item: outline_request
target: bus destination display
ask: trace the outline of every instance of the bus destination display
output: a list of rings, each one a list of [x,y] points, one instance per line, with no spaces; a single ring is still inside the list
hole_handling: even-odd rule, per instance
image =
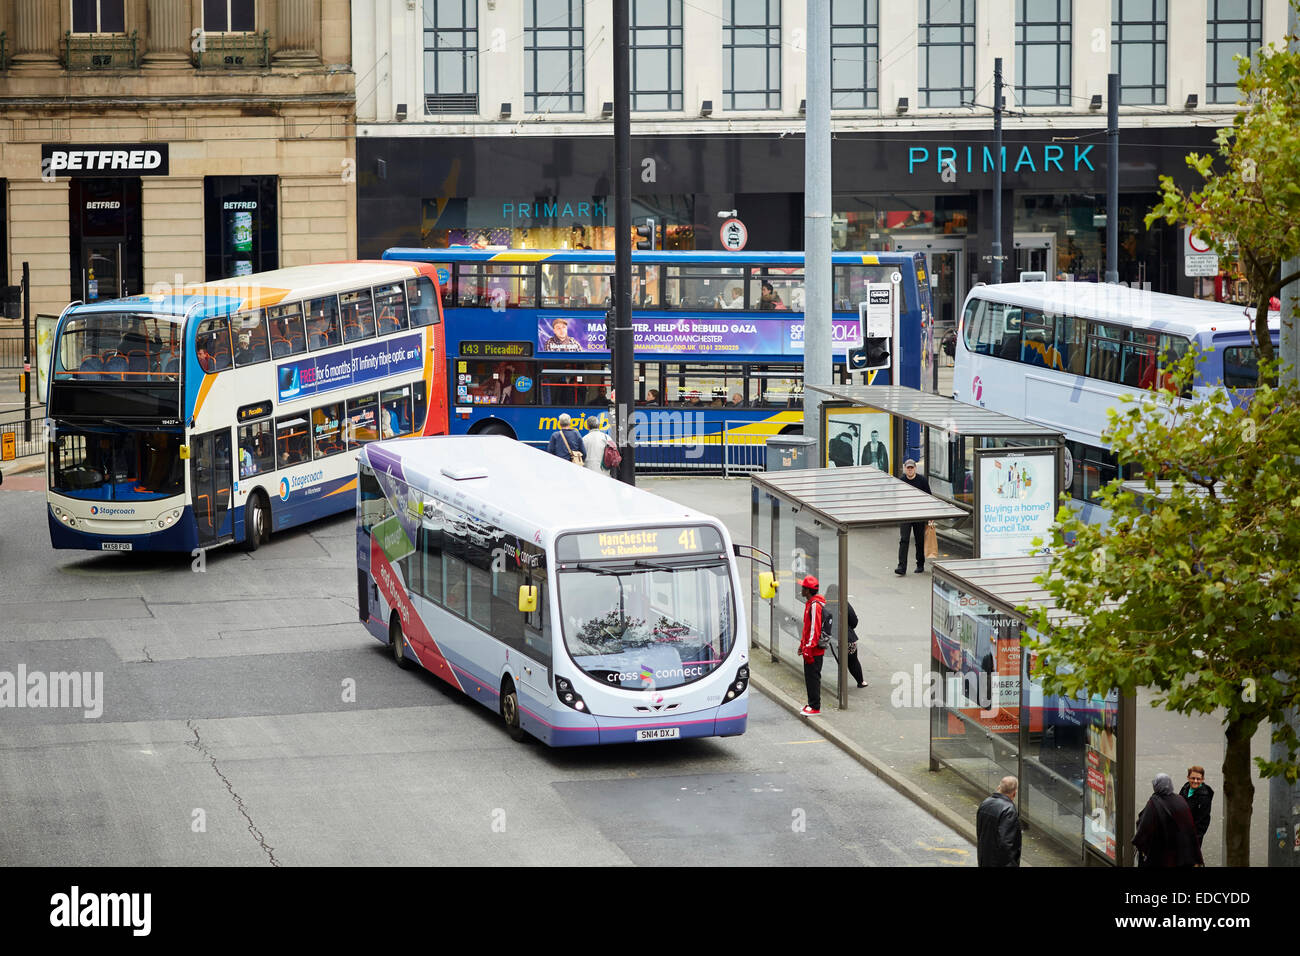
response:
[[[557,553],[560,561],[583,561],[651,557],[675,557],[721,553],[723,549],[722,537],[715,528],[704,526],[691,527],[661,528],[598,532],[563,536],[557,543]]]

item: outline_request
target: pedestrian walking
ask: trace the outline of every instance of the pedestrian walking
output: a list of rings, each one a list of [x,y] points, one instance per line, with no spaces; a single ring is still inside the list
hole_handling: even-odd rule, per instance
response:
[[[1192,813],[1198,840],[1198,846],[1203,844],[1203,839],[1210,825],[1211,809],[1214,792],[1210,786],[1205,783],[1205,772],[1203,767],[1194,765],[1188,768],[1187,779],[1179,793],[1187,802]]]
[[[864,688],[868,685],[863,678],[863,671],[858,656],[858,637],[855,630],[858,620],[856,613],[851,604],[846,601],[848,628],[847,668],[857,683],[857,687]],[[825,599],[826,603],[832,615],[838,613],[839,597],[839,585],[832,585],[827,588]],[[834,630],[834,619],[832,619],[832,634],[834,638],[832,648],[836,646],[838,639]]]
[[[1139,867],[1186,867],[1203,865],[1203,859],[1191,810],[1186,800],[1175,792],[1169,775],[1161,773],[1154,778],[1152,795],[1138,817],[1136,832],[1132,842],[1140,852]]]
[[[1015,802],[1018,791],[1018,779],[1014,776],[1005,776],[1000,781],[995,792],[981,803],[977,812],[977,863],[979,867],[1020,867],[1022,840],[1017,807]]]
[[[800,712],[805,716],[820,716],[821,688],[821,674],[824,650],[820,645],[825,607],[825,600],[819,593],[819,582],[815,576],[807,575],[802,581],[801,593],[805,603],[803,627],[799,652],[803,661],[808,702]]]
[[[584,464],[584,447],[582,435],[573,427],[571,416],[564,412],[558,419],[558,429],[551,434],[547,450],[552,454],[580,465]]]
[[[604,465],[606,447],[613,444],[613,440],[601,427],[599,418],[595,416],[588,416],[585,423],[588,430],[582,441],[586,468],[607,475],[612,475],[612,471]]]
[[[909,540],[909,535],[914,538],[916,551],[916,573],[922,573],[925,569],[924,536],[926,521],[904,522],[900,527],[898,562],[895,573],[901,576],[906,574]],[[904,473],[900,479],[916,489],[930,495],[931,491],[927,478],[917,473],[917,462],[909,457],[904,463]]]

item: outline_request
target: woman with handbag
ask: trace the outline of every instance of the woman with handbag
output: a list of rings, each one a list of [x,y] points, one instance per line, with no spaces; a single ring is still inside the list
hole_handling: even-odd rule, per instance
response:
[[[584,448],[582,436],[572,425],[571,415],[564,413],[559,416],[557,423],[559,427],[550,437],[547,450],[552,454],[571,461],[581,466],[584,462]]]
[[[858,620],[856,613],[851,604],[846,603],[848,624],[847,667],[849,672],[856,682],[858,688],[864,688],[869,685],[864,680],[863,671],[858,656],[858,637],[855,630]],[[833,584],[828,587],[825,597],[827,609],[834,615],[839,612],[839,585]],[[838,637],[832,644],[832,649],[838,646]],[[834,633],[835,619],[832,617],[832,633]]]

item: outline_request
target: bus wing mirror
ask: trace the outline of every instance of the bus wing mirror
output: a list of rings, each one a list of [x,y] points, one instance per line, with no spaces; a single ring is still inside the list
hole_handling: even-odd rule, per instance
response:
[[[181,445],[179,448],[179,456],[180,460],[190,460],[190,447],[187,445]]]
[[[537,586],[533,585],[523,585],[519,587],[518,602],[518,607],[519,611],[526,614],[530,614],[535,612],[537,608]]]
[[[775,579],[773,573],[764,571],[759,574],[759,593],[761,598],[765,600],[772,600],[776,595],[778,583]]]

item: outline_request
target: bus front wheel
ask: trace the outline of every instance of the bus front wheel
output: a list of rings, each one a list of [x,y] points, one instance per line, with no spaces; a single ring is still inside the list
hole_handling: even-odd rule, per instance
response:
[[[399,617],[394,611],[390,624],[390,645],[396,665],[403,670],[408,669],[409,663],[405,655],[404,648],[405,644]]]
[[[265,543],[269,537],[269,511],[264,498],[260,492],[256,492],[248,498],[245,510],[245,537],[244,544],[245,550],[251,553],[257,550],[261,544]]]
[[[507,678],[503,683],[500,699],[500,710],[508,734],[513,741],[521,742],[525,740],[526,734],[521,724],[518,695],[513,681]]]

